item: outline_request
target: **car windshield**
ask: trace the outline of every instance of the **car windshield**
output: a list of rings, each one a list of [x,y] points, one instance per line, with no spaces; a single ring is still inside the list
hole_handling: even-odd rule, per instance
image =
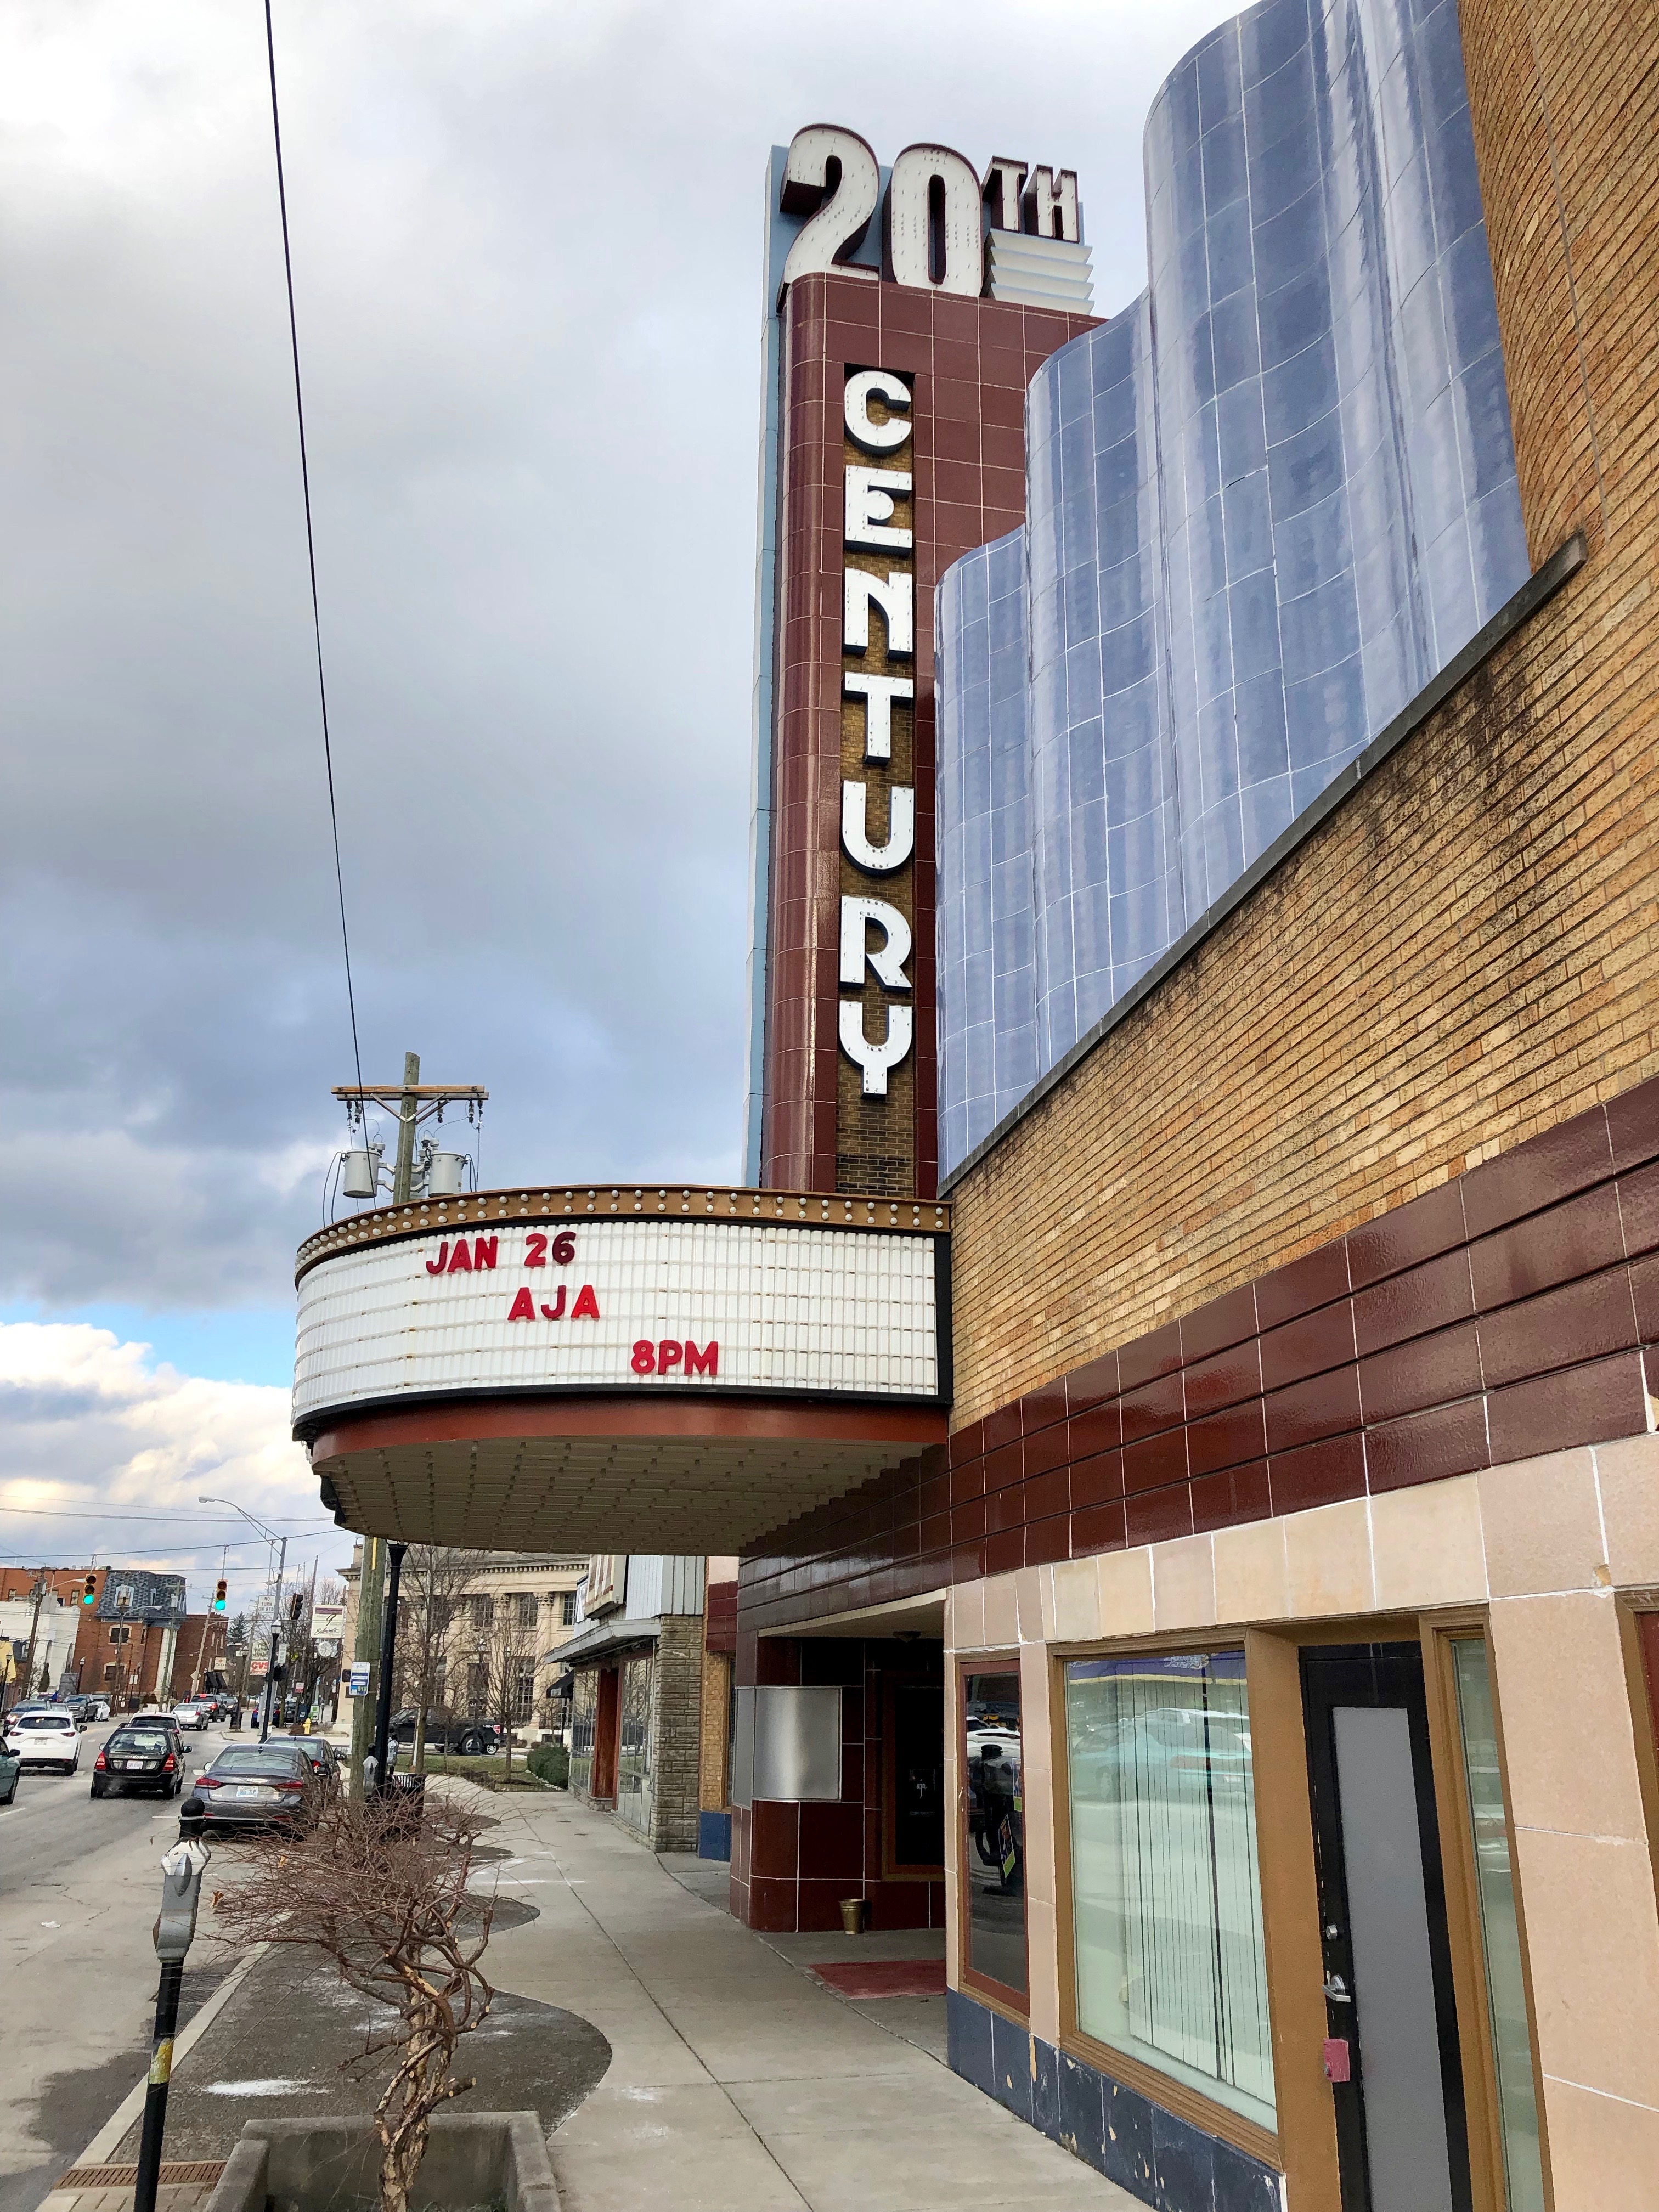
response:
[[[105,1746],[106,1753],[165,1753],[169,1747],[169,1738],[161,1730],[144,1730],[116,1731],[108,1738]]]
[[[301,1762],[303,1755],[295,1747],[286,1745],[234,1747],[221,1753],[209,1770],[216,1775],[225,1772],[295,1772]]]

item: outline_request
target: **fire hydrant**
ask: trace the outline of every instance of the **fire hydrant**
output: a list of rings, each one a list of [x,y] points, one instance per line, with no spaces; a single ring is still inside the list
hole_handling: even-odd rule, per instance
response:
[[[180,1808],[179,1838],[161,1860],[164,1878],[161,1906],[153,1929],[153,1942],[161,1968],[136,2185],[135,2212],[155,2212],[175,2033],[185,1960],[195,1932],[202,1881],[212,1853],[202,1838],[206,1808],[194,1795]]]

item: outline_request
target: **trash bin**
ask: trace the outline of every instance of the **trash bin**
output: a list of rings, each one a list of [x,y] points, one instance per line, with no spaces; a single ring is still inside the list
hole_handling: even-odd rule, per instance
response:
[[[867,1899],[861,1897],[840,1899],[840,1912],[843,1931],[850,1936],[862,1933],[867,1924],[869,1906]]]
[[[398,1808],[398,1826],[418,1826],[423,1818],[423,1798],[427,1778],[424,1774],[393,1771],[387,1778],[385,1790]]]

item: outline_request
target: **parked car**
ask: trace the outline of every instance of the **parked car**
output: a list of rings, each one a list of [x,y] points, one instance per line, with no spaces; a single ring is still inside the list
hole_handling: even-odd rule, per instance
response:
[[[207,1824],[217,1826],[299,1826],[307,1819],[314,1805],[318,1787],[303,1743],[288,1737],[228,1747],[196,1776],[194,1790],[203,1804]]]
[[[114,1729],[96,1755],[89,1794],[94,1799],[135,1790],[159,1792],[162,1796],[177,1796],[182,1790],[187,1769],[183,1743],[176,1730],[160,1725],[129,1721]]]
[[[200,1732],[205,1730],[216,1717],[215,1705],[211,1699],[198,1698],[186,1700],[174,1706],[172,1716],[180,1727]]]
[[[79,1726],[85,1728],[91,1717],[91,1698],[72,1692],[56,1696],[52,1702],[57,1708],[69,1712]]]
[[[24,1765],[58,1766],[63,1772],[73,1774],[78,1767],[80,1732],[72,1716],[61,1707],[45,1705],[15,1711],[7,1717],[4,1737],[7,1748],[19,1757]]]
[[[110,1719],[112,1716],[112,1706],[108,1698],[98,1693],[91,1693],[87,1698],[89,1722],[96,1723]]]
[[[0,1745],[0,1804],[9,1806],[15,1802],[21,1763],[16,1755]]]
[[[434,1708],[427,1714],[425,1741],[428,1749],[468,1756],[493,1752],[500,1748],[502,1732],[495,1723]],[[414,1744],[416,1715],[413,1709],[404,1709],[392,1716],[389,1726],[390,1739],[397,1745]]]
[[[314,1776],[325,1792],[331,1794],[339,1785],[340,1763],[335,1747],[321,1735],[291,1739],[303,1753],[311,1765]]]

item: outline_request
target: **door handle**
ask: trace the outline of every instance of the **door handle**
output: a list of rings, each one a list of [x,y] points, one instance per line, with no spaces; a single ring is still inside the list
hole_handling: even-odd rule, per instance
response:
[[[1352,2000],[1341,1975],[1331,1971],[1324,1979],[1323,1992],[1328,2003],[1347,2005],[1352,2003]]]

